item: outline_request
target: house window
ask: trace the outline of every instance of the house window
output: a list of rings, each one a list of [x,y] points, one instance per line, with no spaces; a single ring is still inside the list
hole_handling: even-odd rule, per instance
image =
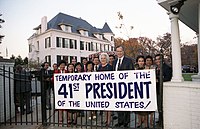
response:
[[[101,44],[97,43],[97,51],[100,51],[100,45]]]
[[[111,41],[114,41],[114,37],[112,35],[111,37]]]
[[[68,56],[63,56],[63,60],[65,60],[67,64],[69,63],[68,60]]]
[[[102,39],[102,35],[99,34],[99,39]]]
[[[69,48],[69,39],[65,38],[63,38],[62,47],[65,48]]]
[[[32,44],[29,44],[29,53],[32,52]]]
[[[62,38],[60,37],[56,37],[56,47],[61,47],[62,42]]]
[[[37,50],[39,50],[39,41],[37,41]]]
[[[86,52],[88,49],[88,42],[86,42],[85,47]]]
[[[87,50],[90,51],[91,51],[91,48],[92,46],[90,42],[87,42]]]
[[[67,32],[71,32],[71,26],[65,26],[65,31]]]
[[[77,44],[76,40],[72,39],[70,39],[70,49],[77,49]]]
[[[94,43],[92,41],[91,43],[91,51],[94,51],[93,47]]]
[[[58,64],[61,60],[61,55],[57,55],[57,62]]]
[[[38,65],[40,61],[39,58],[40,57],[37,57],[37,61]]]
[[[94,41],[92,47],[93,45],[93,51],[97,51],[97,43],[94,43]]]
[[[105,51],[103,49],[103,45],[101,43],[100,45],[100,51]]]
[[[45,48],[50,48],[51,46],[51,40],[50,42],[51,38],[49,37],[47,38],[45,38]],[[38,42],[39,42],[39,41],[38,40]],[[39,50],[39,49],[38,48],[38,50]]]
[[[84,41],[80,41],[80,50],[84,50]]]
[[[45,61],[49,63],[49,66],[51,66],[51,55],[47,55],[49,56],[45,56]]]
[[[108,44],[104,44],[104,51],[109,51],[109,45]]]
[[[114,51],[114,46],[111,46],[111,51]]]
[[[84,31],[84,35],[87,36],[88,36],[88,31]]]

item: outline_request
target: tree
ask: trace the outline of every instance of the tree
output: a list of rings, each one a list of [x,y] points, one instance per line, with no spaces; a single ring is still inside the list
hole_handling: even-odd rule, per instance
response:
[[[4,38],[5,36],[0,34],[0,45],[2,41],[3,36]],[[5,22],[5,20],[0,18],[0,23],[3,23]],[[0,24],[0,28],[2,28],[1,24]],[[1,12],[0,15],[1,16],[2,16]]]
[[[38,61],[30,59],[28,62],[28,66],[30,69],[34,69],[35,70],[40,69],[40,67],[42,63],[43,62],[39,63]]]
[[[9,58],[15,60],[15,56],[13,55]]]
[[[125,54],[130,57],[135,59],[139,53],[142,48],[142,46],[138,43],[138,39],[136,38],[130,38],[127,40],[125,40],[121,38],[116,38],[115,41],[115,46],[117,46],[122,45],[125,49]]]
[[[13,54],[10,58],[11,59],[15,60],[15,65],[13,66],[22,65],[27,65],[24,67],[27,67],[28,63],[28,58],[26,56],[23,60],[22,58],[19,54],[16,58]]]
[[[24,65],[23,60],[19,54],[18,57],[15,58],[15,66],[19,65],[23,65],[23,63]]]
[[[28,57],[25,57],[23,61],[23,64],[28,65]]]
[[[198,55],[197,48],[197,44],[192,44],[186,45],[188,44],[183,44],[181,48],[181,55],[182,65],[188,65],[197,67],[198,65]]]
[[[154,56],[157,52],[158,54],[159,49],[156,43],[156,42],[151,39],[147,37],[140,37],[139,36],[138,41],[142,47],[141,51],[140,49],[140,54],[145,56],[148,55]]]
[[[164,34],[162,35],[164,36],[158,36],[157,39],[157,45],[159,48],[160,49],[164,50],[163,51],[163,53],[166,60],[167,58],[167,61],[171,62],[172,55],[171,51],[172,53],[171,49],[172,51],[171,42],[171,34],[170,33],[166,33]]]

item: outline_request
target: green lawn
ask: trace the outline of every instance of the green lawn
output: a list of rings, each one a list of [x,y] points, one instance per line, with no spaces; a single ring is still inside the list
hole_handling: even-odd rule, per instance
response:
[[[192,80],[191,76],[194,75],[196,75],[196,73],[183,73],[182,75],[184,79],[184,81],[192,81]]]

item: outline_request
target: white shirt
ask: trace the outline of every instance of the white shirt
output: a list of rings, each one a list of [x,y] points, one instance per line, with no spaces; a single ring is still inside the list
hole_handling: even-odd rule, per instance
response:
[[[119,71],[118,70],[119,59],[121,59],[121,60],[120,64],[121,62],[120,66],[121,65],[123,60],[124,56],[120,58],[119,57],[116,64],[115,71]]]

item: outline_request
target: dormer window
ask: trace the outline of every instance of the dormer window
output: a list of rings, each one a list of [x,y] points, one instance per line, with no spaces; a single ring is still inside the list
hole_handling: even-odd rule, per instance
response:
[[[84,36],[88,36],[88,31],[85,30],[84,32]]]
[[[77,28],[79,29],[77,29],[81,35],[86,36],[88,37],[89,35],[88,30],[80,27]]]
[[[102,34],[96,33],[94,33],[94,36],[99,39],[103,39],[103,38]]]
[[[62,30],[66,32],[72,32],[72,26],[69,24],[61,23],[59,24]]]
[[[102,39],[102,35],[100,33],[98,37],[100,38],[98,39]]]
[[[39,26],[34,28],[33,30],[36,30],[36,34],[41,34],[41,25],[39,25]]]

